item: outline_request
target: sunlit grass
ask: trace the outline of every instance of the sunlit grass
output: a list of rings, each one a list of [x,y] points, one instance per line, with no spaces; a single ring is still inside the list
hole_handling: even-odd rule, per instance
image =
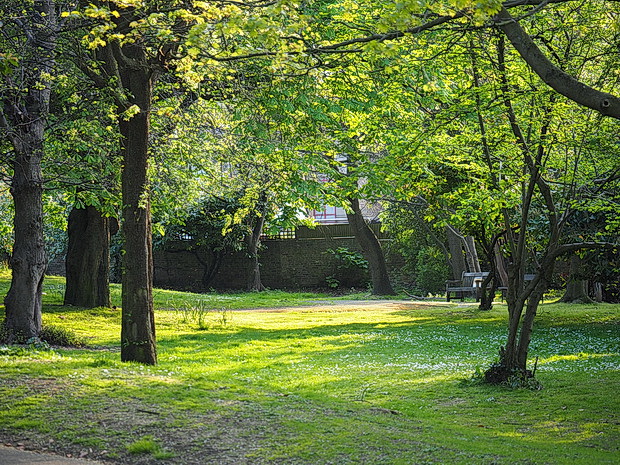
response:
[[[404,302],[387,310],[379,308],[355,311],[328,307],[321,311],[306,307],[283,312],[249,311],[230,312],[223,321],[221,307],[204,307],[203,325],[182,306],[197,307],[204,296],[161,291],[156,308],[159,365],[153,367],[119,362],[120,309],[80,309],[60,306],[53,294],[46,294],[44,323],[65,327],[89,339],[90,348],[43,351],[11,348],[0,354],[0,437],[41,437],[43,442],[53,439],[68,451],[91,447],[107,460],[128,459],[128,446],[145,437],[160,447],[172,464],[196,459],[200,450],[210,449],[209,463],[328,463],[565,464],[619,463],[620,405],[617,394],[620,383],[620,305],[543,305],[532,341],[530,368],[536,363],[537,376],[545,388],[541,391],[511,390],[463,382],[494,361],[505,336],[505,306],[497,305],[491,312],[478,312],[473,304],[418,303]],[[251,308],[262,308],[260,293],[249,297],[226,295],[229,301],[252,303]],[[302,297],[278,297],[280,301],[305,305],[316,297],[304,293]],[[51,278],[53,285],[62,285],[61,278]]]

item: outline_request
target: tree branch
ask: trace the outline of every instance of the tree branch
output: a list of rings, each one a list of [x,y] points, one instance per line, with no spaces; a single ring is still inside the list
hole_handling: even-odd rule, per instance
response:
[[[620,119],[620,98],[608,93],[599,91],[577,80],[552,63],[541,51],[528,34],[507,10],[504,6],[494,18],[495,25],[503,32],[524,60],[541,79],[558,93],[583,106],[597,111],[606,116]]]
[[[602,242],[590,241],[585,242],[564,244],[558,245],[554,250],[550,252],[546,259],[550,260],[554,260],[559,257],[566,254],[580,250],[589,249],[620,249],[620,243]]]

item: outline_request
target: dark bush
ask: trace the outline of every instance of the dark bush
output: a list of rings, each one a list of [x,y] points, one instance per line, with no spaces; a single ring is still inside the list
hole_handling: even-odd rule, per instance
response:
[[[84,338],[78,336],[72,331],[62,327],[50,325],[44,325],[39,336],[39,339],[46,342],[50,345],[56,346],[73,347],[83,347],[87,344]]]

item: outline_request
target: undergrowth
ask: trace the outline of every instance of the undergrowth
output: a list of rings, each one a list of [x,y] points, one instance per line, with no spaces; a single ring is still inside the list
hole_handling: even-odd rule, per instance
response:
[[[76,347],[82,347],[86,346],[86,342],[85,338],[79,336],[71,329],[55,325],[43,324],[38,337],[14,336],[12,340],[9,340],[2,320],[0,320],[0,344],[22,344],[41,349],[49,348],[49,346]]]
[[[51,325],[42,325],[42,329],[38,338],[53,346],[72,347],[82,347],[86,346],[86,342],[85,338],[79,336],[72,330],[61,326]]]

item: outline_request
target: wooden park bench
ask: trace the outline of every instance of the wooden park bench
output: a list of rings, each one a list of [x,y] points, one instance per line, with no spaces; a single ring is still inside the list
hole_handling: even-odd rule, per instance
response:
[[[489,272],[463,272],[460,280],[450,280],[446,281],[446,296],[447,302],[455,298],[460,298],[462,302],[465,297],[475,296],[477,302],[480,298],[480,293],[482,281],[488,276]]]

